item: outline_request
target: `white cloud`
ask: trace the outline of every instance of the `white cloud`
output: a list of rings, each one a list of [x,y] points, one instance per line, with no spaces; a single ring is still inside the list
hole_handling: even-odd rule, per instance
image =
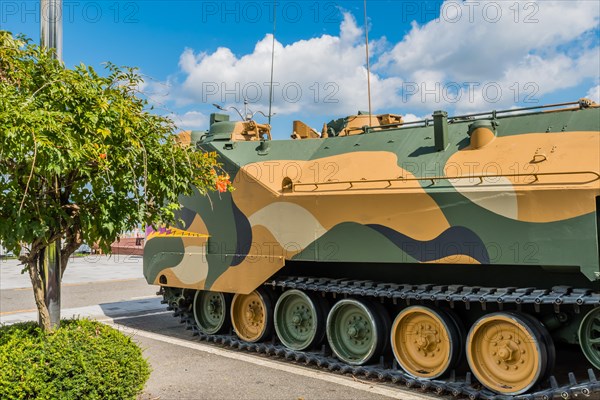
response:
[[[277,41],[275,45],[274,111],[281,115],[296,113],[300,111],[318,114],[354,113],[357,109],[367,109],[367,89],[363,32],[351,14],[345,12],[338,36],[325,35],[307,40],[300,40],[285,46]],[[256,44],[253,53],[237,57],[229,48],[219,48],[212,53],[201,52],[197,53],[187,48],[180,57],[179,67],[186,75],[178,97],[181,104],[192,102],[211,103],[240,104],[246,96],[255,107],[265,111],[268,106],[272,40],[270,33]],[[373,73],[371,77],[373,108],[379,108],[399,101],[397,91],[402,81],[396,77],[385,78]],[[381,44],[376,42],[372,45],[376,48]]]
[[[198,129],[208,126],[208,119],[206,115],[201,112],[197,111],[189,111],[182,114],[177,114],[173,113],[169,115],[179,129]]]
[[[596,85],[595,87],[590,88],[590,89],[585,97],[589,99],[590,99],[596,103],[600,104],[600,85]]]
[[[600,68],[600,51],[597,33],[600,25],[600,2],[583,0],[510,2],[494,1],[467,2],[447,0],[442,4],[440,18],[424,24],[413,22],[411,30],[397,43],[387,43],[386,38],[375,38],[370,45],[373,68],[371,75],[373,110],[378,111],[404,113],[406,121],[418,119],[436,109],[446,109],[455,114],[493,108],[510,108],[529,99],[532,105],[539,104],[544,96],[596,82]],[[274,112],[280,117],[291,116],[319,120],[351,114],[368,108],[365,60],[364,31],[349,12],[345,12],[338,36],[324,35],[286,44],[275,41]],[[177,116],[179,125],[183,128],[205,126],[207,117],[198,110],[207,111],[211,103],[240,106],[247,97],[254,111],[268,111],[272,35],[265,35],[248,54],[236,54],[229,48],[221,47],[211,52],[204,49],[185,49],[179,59],[179,72],[163,84],[151,83],[147,87],[175,108],[194,106],[194,110]],[[598,101],[598,85],[587,94]]]
[[[390,52],[381,58],[379,67],[388,66],[397,73],[410,74],[423,69],[445,71],[461,79],[489,79],[490,75],[500,76],[505,69],[513,64],[515,60],[541,49],[553,48],[576,39],[585,32],[598,27],[598,2],[584,1],[546,1],[521,3],[517,8],[513,2],[469,2],[445,1],[441,8],[441,17],[421,26],[414,22],[412,29]],[[450,15],[453,10],[460,10],[460,18]],[[514,14],[516,9],[520,10],[518,15]],[[493,14],[497,8],[499,14]]]
[[[426,117],[418,117],[414,114],[410,113],[403,115],[403,121],[406,122],[413,122],[422,120]]]
[[[419,91],[407,101],[409,106],[430,109],[434,96],[425,94],[426,90],[435,92],[435,83],[442,85],[437,91],[440,103],[452,105],[461,110],[482,109],[490,104],[509,106],[517,100],[524,100],[528,94],[536,97],[579,84],[585,79],[596,77],[600,68],[600,50],[595,42],[590,49],[588,34],[599,27],[600,2],[584,1],[475,2],[444,1],[439,18],[422,25],[413,22],[411,31],[387,53],[381,56],[376,66],[377,72],[402,76],[406,82],[416,82]],[[450,95],[457,91],[461,95],[458,101]],[[496,97],[495,89],[501,87],[501,97]]]

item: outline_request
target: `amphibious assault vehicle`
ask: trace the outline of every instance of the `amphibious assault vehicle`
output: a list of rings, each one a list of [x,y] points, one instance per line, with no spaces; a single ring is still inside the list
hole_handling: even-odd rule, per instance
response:
[[[271,140],[270,126],[250,120],[231,122],[226,114],[213,114],[209,131],[188,132],[187,139],[198,151],[217,152],[236,190],[181,198],[180,226],[149,232],[144,252],[144,273],[149,284],[160,285],[165,303],[204,340],[275,355],[347,373],[363,374],[439,393],[474,398],[568,398],[576,396],[600,399],[600,384],[596,377],[600,362],[600,107],[586,99],[576,102],[450,117],[443,111],[435,111],[430,119],[406,123],[400,115],[371,115],[364,113],[328,122],[319,133],[296,120],[290,140]]]

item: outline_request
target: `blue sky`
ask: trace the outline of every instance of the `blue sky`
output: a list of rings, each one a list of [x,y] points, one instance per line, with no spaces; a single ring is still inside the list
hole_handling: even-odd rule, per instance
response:
[[[585,96],[598,97],[600,64],[599,35],[600,2],[592,1],[403,1],[369,1],[369,30],[372,59],[373,104],[375,112],[388,112],[405,115],[410,119],[421,118],[438,109],[448,110],[450,114],[576,100]],[[271,1],[64,1],[64,61],[69,66],[82,63],[99,68],[105,60],[121,65],[137,66],[146,77],[145,91],[160,113],[170,114],[182,128],[207,128],[209,114],[216,110],[210,104],[241,105],[243,96],[248,97],[254,110],[267,111],[271,40],[273,13]],[[291,132],[292,119],[301,119],[320,131],[323,122],[367,109],[363,1],[279,1],[277,11],[274,138],[286,138]],[[0,0],[0,29],[24,34],[39,42],[39,2]]]

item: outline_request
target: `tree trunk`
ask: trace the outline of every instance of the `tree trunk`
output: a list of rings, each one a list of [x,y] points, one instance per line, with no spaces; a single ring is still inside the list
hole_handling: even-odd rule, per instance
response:
[[[43,283],[38,268],[37,262],[33,261],[34,262],[28,262],[28,270],[33,289],[34,299],[38,310],[40,327],[42,328],[44,332],[51,332],[51,322],[49,312],[45,302],[45,297]]]

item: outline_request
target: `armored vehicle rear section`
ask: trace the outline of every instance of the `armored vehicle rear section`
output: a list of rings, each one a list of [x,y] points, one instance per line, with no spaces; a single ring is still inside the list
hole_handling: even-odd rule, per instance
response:
[[[600,399],[600,385],[593,374],[600,368],[600,231],[600,107],[585,100],[573,103],[449,118],[444,111],[435,112],[432,119],[405,124],[399,115],[357,115],[325,124],[320,134],[297,122],[291,140],[270,140],[270,127],[252,121],[230,122],[226,116],[214,116],[210,130],[195,144],[199,151],[216,151],[233,181],[234,192],[182,198],[181,226],[148,234],[144,255],[144,273],[149,283],[159,285],[167,303],[205,339],[282,356],[346,372],[363,373],[442,393],[464,394],[473,398],[583,396]]]

